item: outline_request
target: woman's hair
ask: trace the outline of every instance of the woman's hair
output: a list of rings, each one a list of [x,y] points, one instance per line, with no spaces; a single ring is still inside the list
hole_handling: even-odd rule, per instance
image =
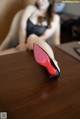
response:
[[[47,21],[48,27],[51,27],[51,22],[53,19],[54,6],[54,0],[47,0],[51,3],[50,4],[48,8],[46,13],[46,17],[38,17],[38,22],[40,23],[44,20],[46,19]],[[36,1],[35,5],[39,10],[39,7],[37,3]]]

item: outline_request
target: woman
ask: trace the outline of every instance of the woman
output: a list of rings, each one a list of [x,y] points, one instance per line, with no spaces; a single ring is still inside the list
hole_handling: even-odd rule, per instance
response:
[[[23,45],[24,46],[21,45],[24,41],[25,43],[25,37],[27,37],[32,34],[36,34],[41,40],[45,40],[45,41],[49,39],[55,32],[58,32],[57,30],[58,28],[56,27],[59,27],[59,17],[58,15],[54,15],[53,17],[53,2],[50,1],[52,0],[37,0],[36,5],[37,6],[28,6],[25,10],[24,14],[23,15],[22,21],[21,22],[19,34],[20,34],[19,37],[20,42],[19,42],[20,44],[18,48],[22,47],[21,48],[21,50],[23,46],[23,48],[23,50],[25,46]],[[56,38],[55,42],[57,42],[54,44],[59,44],[60,42],[59,35],[58,37],[57,35],[58,39]],[[31,27],[32,26],[35,28],[31,29]],[[27,29],[27,34],[25,30],[25,29]],[[27,21],[27,27],[26,24],[26,19]],[[55,33],[57,34],[59,33]],[[24,40],[22,40],[23,38]]]
[[[38,56],[36,55],[38,54],[35,50],[36,49],[38,49],[39,53],[42,52],[41,50],[43,49],[43,52],[46,52],[41,54],[45,57],[47,58],[44,58],[45,61],[48,60],[49,60],[49,61],[48,64],[49,66],[50,64],[50,69],[51,69],[53,73],[50,73],[49,69],[46,64],[45,64],[47,69],[50,74],[50,75],[54,75],[54,71],[55,73],[56,71],[59,76],[60,71],[59,67],[54,58],[53,52],[49,45],[45,42],[48,39],[56,32],[57,35],[57,28],[59,24],[59,16],[55,15],[53,15],[53,4],[52,0],[37,0],[34,6],[32,5],[30,5],[25,9],[23,14],[22,17],[20,24],[19,33],[19,43],[17,44],[15,44],[16,49],[14,50],[17,51],[23,51],[27,49],[34,49],[34,52],[35,60],[40,64],[43,66],[45,65],[42,64],[43,60],[39,61],[37,59]],[[59,39],[56,39],[56,44],[59,44]],[[4,42],[1,46],[1,48],[5,46]],[[54,62],[56,63],[53,63],[54,67],[50,62],[52,60],[53,62]],[[10,42],[9,40],[8,42]],[[50,59],[51,58],[51,60],[50,60],[49,59]]]

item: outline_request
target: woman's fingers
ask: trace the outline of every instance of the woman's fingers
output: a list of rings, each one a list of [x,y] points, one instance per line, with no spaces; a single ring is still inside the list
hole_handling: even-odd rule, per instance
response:
[[[15,48],[19,51],[25,51],[27,48],[27,44],[20,44]]]

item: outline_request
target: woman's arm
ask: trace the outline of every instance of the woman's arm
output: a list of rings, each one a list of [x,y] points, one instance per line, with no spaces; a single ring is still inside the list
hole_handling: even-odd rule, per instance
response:
[[[30,5],[25,8],[27,9],[25,9],[21,19],[19,31],[19,42],[20,44],[24,44],[25,42],[26,36],[27,34],[26,33],[27,21],[30,16],[31,16],[35,9],[35,6]]]
[[[5,55],[16,53],[19,52],[14,48],[10,48],[12,49],[7,49],[3,51],[0,52],[0,56]]]
[[[28,49],[27,48],[27,46],[25,42],[27,34],[26,33],[27,21],[28,19],[32,14],[35,10],[36,9],[35,6],[30,5],[25,8],[27,9],[25,9],[21,19],[19,30],[19,45],[17,47],[18,50],[21,51]]]
[[[54,35],[54,39],[52,39],[56,41],[55,42],[55,44],[59,44],[60,42],[60,17],[59,16],[55,14],[54,17],[53,22],[51,24],[51,28],[48,28],[45,32],[40,38],[43,40],[47,40],[52,36]],[[53,41],[53,42],[54,42],[54,41]]]

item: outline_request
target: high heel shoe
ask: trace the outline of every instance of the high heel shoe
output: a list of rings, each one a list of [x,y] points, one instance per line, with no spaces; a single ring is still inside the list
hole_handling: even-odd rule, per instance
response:
[[[34,42],[33,47],[34,57],[37,63],[45,67],[47,70],[50,76],[50,78],[55,79],[59,77],[60,73],[60,72],[55,64],[45,51],[38,45],[35,43]]]

